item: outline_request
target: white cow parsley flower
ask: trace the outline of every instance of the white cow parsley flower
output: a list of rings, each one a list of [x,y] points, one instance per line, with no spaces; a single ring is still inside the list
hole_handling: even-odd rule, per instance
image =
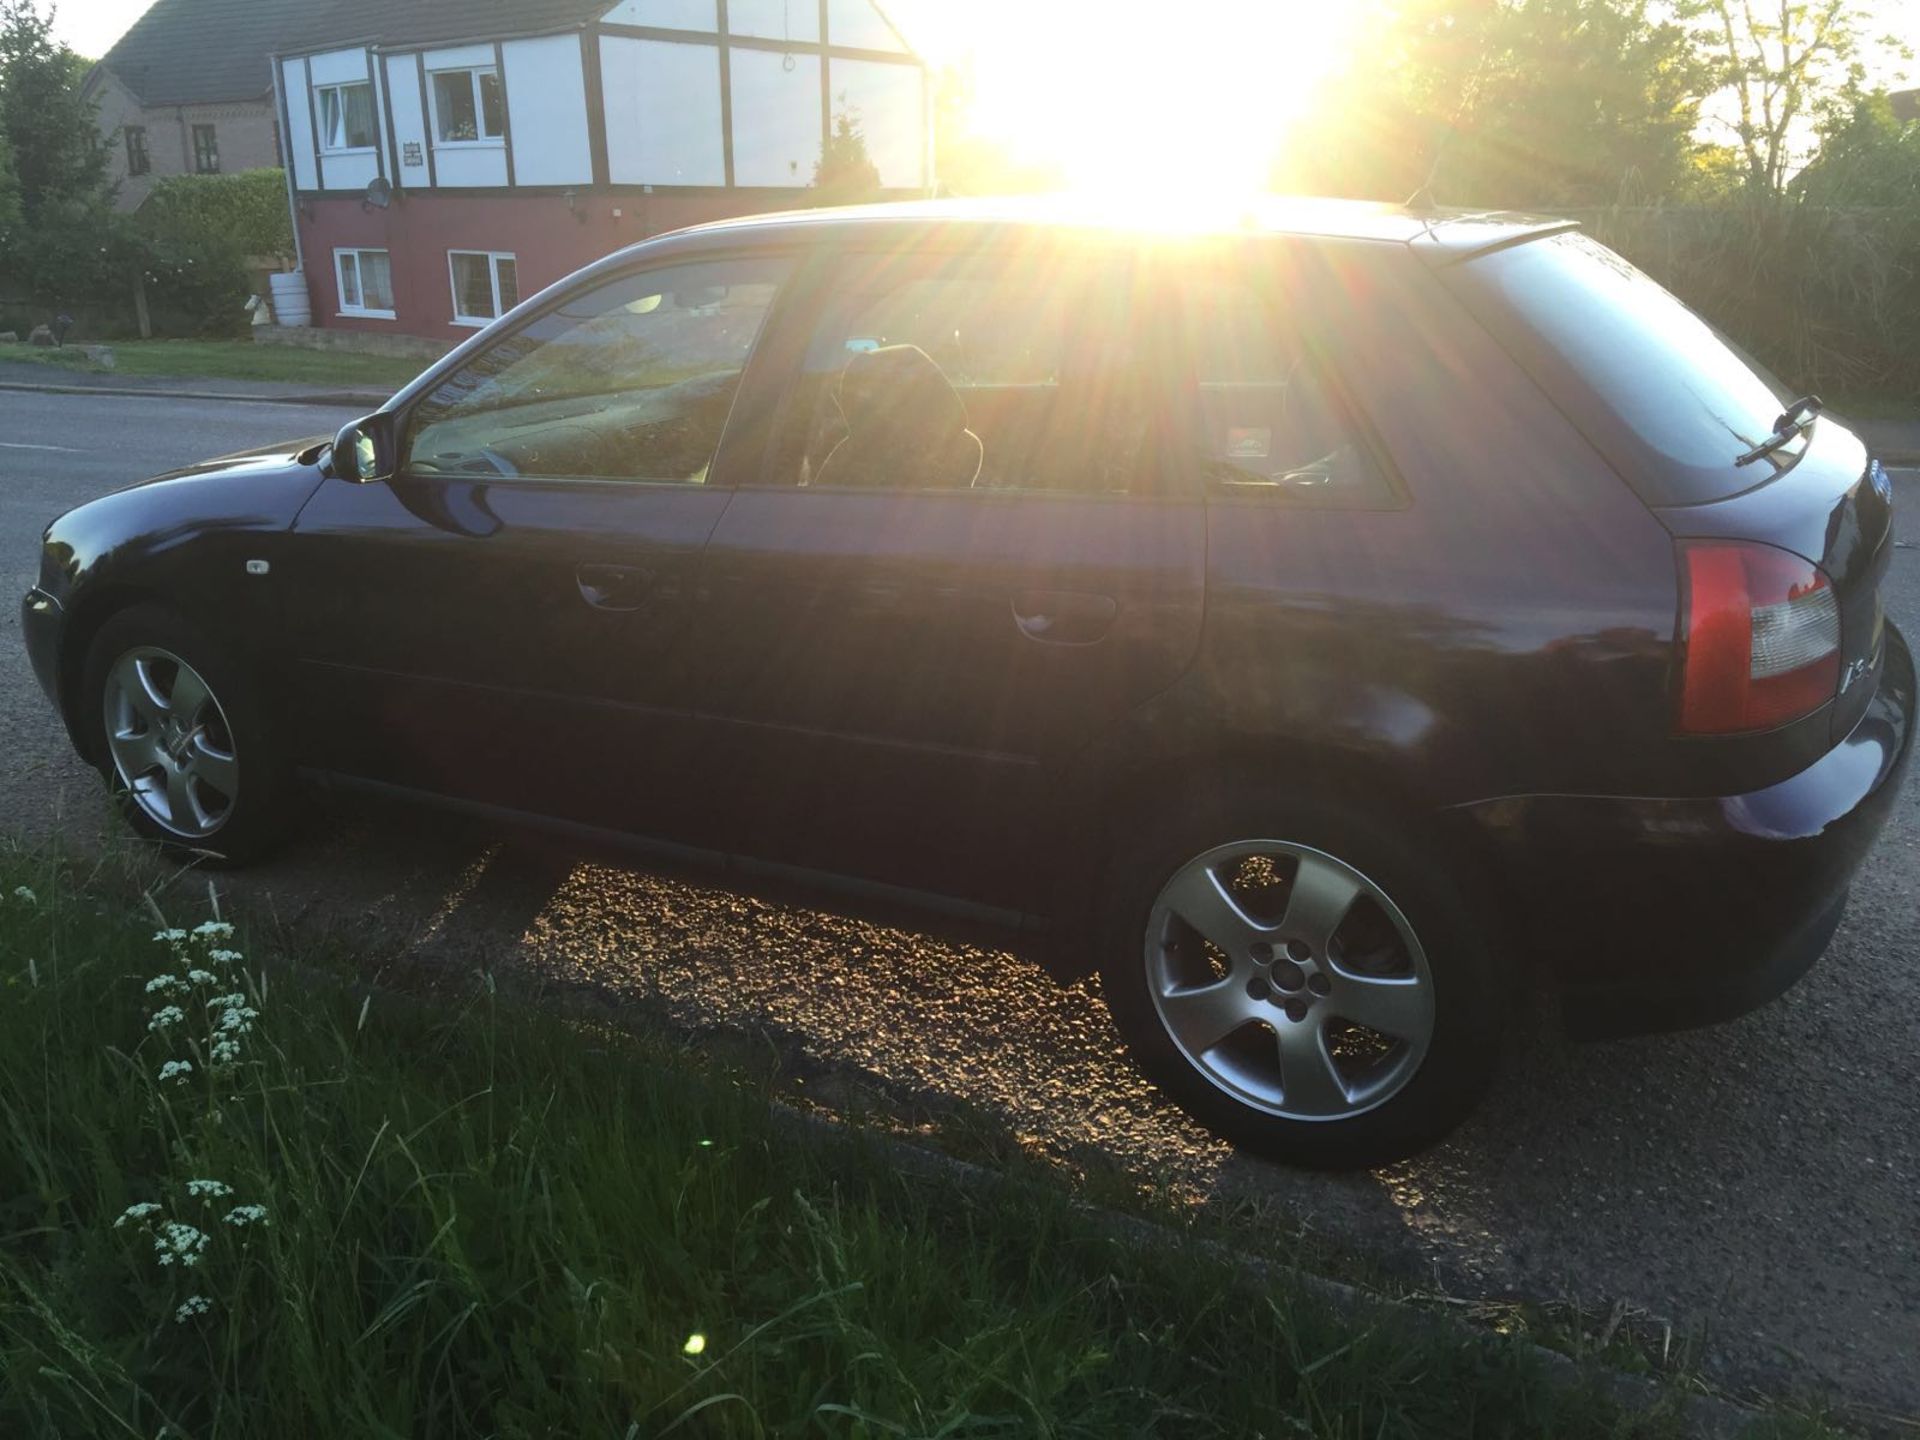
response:
[[[114,1228],[119,1229],[131,1222],[138,1222],[160,1212],[161,1208],[158,1204],[151,1202],[139,1202],[129,1207],[114,1223]]]
[[[211,1179],[197,1179],[189,1181],[187,1187],[189,1195],[198,1198],[221,1198],[231,1195],[232,1191],[231,1187],[220,1181]]]
[[[251,1225],[265,1225],[268,1213],[266,1207],[256,1204],[236,1206],[226,1215],[225,1222],[236,1227],[245,1227]]]
[[[185,1268],[197,1265],[210,1238],[194,1226],[176,1221],[167,1221],[162,1223],[154,1237],[155,1250],[162,1265],[171,1265],[177,1262]]]
[[[184,1081],[192,1072],[193,1068],[191,1062],[184,1060],[169,1060],[161,1067],[157,1077],[160,1082],[176,1080]]]
[[[159,1032],[184,1021],[186,1017],[184,1011],[177,1006],[168,1005],[155,1012],[150,1021],[148,1027],[150,1032]]]
[[[190,1318],[210,1312],[211,1302],[207,1297],[196,1295],[187,1298],[175,1311],[175,1323],[186,1323]]]

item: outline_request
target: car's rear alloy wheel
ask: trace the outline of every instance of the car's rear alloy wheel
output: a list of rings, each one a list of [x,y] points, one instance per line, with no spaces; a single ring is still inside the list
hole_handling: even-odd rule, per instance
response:
[[[1346,861],[1307,845],[1256,838],[1214,847],[1184,863],[1162,886],[1149,915],[1143,957],[1149,996],[1171,1042],[1193,1068],[1232,1099],[1275,1118],[1310,1123],[1346,1121],[1387,1103],[1409,1083],[1427,1056],[1435,1025],[1435,990],[1425,951],[1411,924],[1380,885]]]
[[[127,796],[155,826],[185,841],[209,839],[227,823],[240,796],[240,764],[232,729],[211,684],[181,657],[157,646],[138,646],[123,653],[109,666],[103,691],[105,736],[113,765]]]
[[[1490,891],[1471,854],[1449,846],[1431,823],[1357,787],[1331,795],[1260,777],[1238,776],[1188,786],[1175,806],[1139,811],[1116,828],[1100,905],[1103,989],[1116,1025],[1143,1071],[1195,1118],[1236,1145],[1296,1164],[1328,1168],[1377,1165],[1403,1159],[1447,1133],[1469,1113],[1493,1076],[1517,981],[1511,953],[1491,943]]]

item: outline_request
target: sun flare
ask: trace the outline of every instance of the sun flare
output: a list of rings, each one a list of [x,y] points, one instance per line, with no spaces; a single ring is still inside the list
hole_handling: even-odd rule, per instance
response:
[[[1265,190],[1275,146],[1318,100],[1322,86],[1344,59],[1364,7],[1352,0],[1195,0],[1182,4],[1059,5],[1038,0],[1020,7],[1009,3],[969,11],[978,21],[990,7],[1000,23],[975,26],[973,126],[1030,162],[1057,168],[1074,191],[1229,198]]]

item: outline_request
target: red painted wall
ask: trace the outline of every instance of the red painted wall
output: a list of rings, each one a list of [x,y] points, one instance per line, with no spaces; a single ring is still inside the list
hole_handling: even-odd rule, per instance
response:
[[[373,209],[357,198],[305,199],[299,223],[314,324],[327,327],[460,340],[473,333],[473,327],[454,325],[448,250],[513,252],[523,299],[607,253],[664,231],[736,215],[786,208],[793,198],[761,191],[693,196],[580,191],[572,211],[561,194],[470,196],[416,192],[396,194],[388,210]],[[392,267],[396,319],[339,315],[335,248],[387,249]]]

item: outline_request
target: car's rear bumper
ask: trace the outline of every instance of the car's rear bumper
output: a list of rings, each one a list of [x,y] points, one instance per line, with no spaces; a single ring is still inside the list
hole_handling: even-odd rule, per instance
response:
[[[64,617],[59,601],[36,586],[26,592],[21,605],[21,626],[24,644],[35,675],[44,693],[59,707],[58,664],[59,633]]]
[[[1798,981],[1824,950],[1838,924],[1853,874],[1887,820],[1910,759],[1915,717],[1915,679],[1912,655],[1898,631],[1888,626],[1885,667],[1873,702],[1847,737],[1808,769],[1764,790],[1731,797],[1680,799],[1524,795],[1467,806],[1455,811],[1489,841],[1508,895],[1524,899],[1514,941],[1549,963],[1563,989],[1568,1029],[1586,1037],[1680,1028],[1728,1019],[1768,1002]]]

